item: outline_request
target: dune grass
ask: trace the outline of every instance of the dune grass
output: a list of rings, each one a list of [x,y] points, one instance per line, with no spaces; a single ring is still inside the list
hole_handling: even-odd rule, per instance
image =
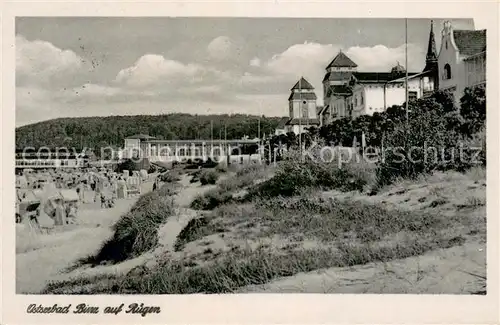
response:
[[[387,206],[382,202],[365,202],[325,198],[320,195],[321,190],[332,188],[364,195],[366,187],[373,183],[373,169],[369,166],[348,167],[344,172],[326,165],[308,168],[303,162],[285,162],[279,167],[273,180],[255,184],[255,179],[269,175],[263,167],[250,167],[223,182],[216,188],[195,199],[191,207],[211,211],[209,215],[191,222],[178,236],[175,247],[179,252],[186,244],[220,232],[232,231],[234,235],[245,238],[245,234],[238,230],[240,225],[250,225],[252,239],[280,237],[291,243],[299,243],[307,239],[318,244],[306,249],[295,244],[279,248],[261,247],[257,249],[243,248],[237,245],[222,254],[213,254],[212,259],[200,265],[183,260],[170,260],[152,269],[141,268],[122,276],[103,276],[86,279],[77,278],[48,285],[44,293],[53,294],[171,294],[194,293],[231,293],[244,286],[263,284],[275,278],[324,268],[352,266],[375,262],[383,262],[420,255],[430,250],[462,245],[471,234],[485,235],[486,218],[469,210],[457,210],[453,216],[441,210],[440,189],[434,185],[446,179],[447,182],[460,184],[466,179],[477,187],[485,185],[484,169],[472,169],[465,173],[450,173],[425,176],[425,185],[431,197],[425,204],[436,209],[430,211],[401,209]],[[235,201],[233,195],[235,190],[249,188],[257,193],[244,203]],[[484,208],[484,200],[472,197],[464,200],[469,208]],[[395,192],[395,196],[406,194],[409,180],[400,180],[403,188]],[[287,175],[292,180],[284,184]],[[282,193],[283,187],[290,191]]]
[[[156,247],[158,240],[158,236],[157,232],[161,224],[165,222],[167,218],[173,215],[174,211],[174,201],[172,196],[176,194],[177,188],[177,183],[166,183],[156,191],[147,193],[141,196],[129,212],[122,216],[112,228],[114,232],[112,237],[105,242],[97,254],[80,260],[78,264],[88,264],[97,265],[104,262],[113,263],[117,263],[137,256]]]
[[[246,250],[236,250],[202,267],[186,267],[181,261],[172,261],[154,270],[148,270],[135,274],[134,272],[119,277],[107,275],[91,278],[82,278],[49,284],[43,293],[48,294],[179,294],[202,293],[231,293],[244,286],[263,284],[276,278],[329,267],[341,267],[358,265],[378,261],[382,262],[390,260],[418,255],[435,248],[447,248],[457,244],[449,240],[419,237],[421,238],[410,238],[392,247],[376,246],[360,246],[349,244],[339,244],[337,249],[323,249],[292,251],[281,253],[259,249],[254,251]]]
[[[198,210],[212,210],[219,206],[233,202],[235,202],[233,195],[236,191],[244,189],[253,185],[257,181],[264,179],[272,172],[273,168],[271,167],[259,164],[250,164],[252,165],[247,165],[232,167],[233,170],[236,170],[235,175],[226,179],[222,180],[218,183],[216,188],[210,190],[203,194],[196,196],[191,205],[191,208]]]
[[[220,175],[219,174],[216,170],[212,169],[210,170],[202,170],[199,176],[199,178],[201,185],[216,184],[217,181]]]
[[[153,269],[144,269],[121,276],[104,276],[91,279],[74,279],[49,285],[44,293],[63,294],[108,294],[171,294],[194,293],[227,293],[236,291],[243,286],[263,284],[275,278],[323,268],[351,266],[375,262],[380,262],[420,255],[429,250],[460,245],[465,241],[465,233],[472,228],[463,229],[465,224],[471,227],[471,223],[463,220],[467,215],[454,218],[442,215],[433,215],[419,211],[402,211],[395,209],[389,210],[378,204],[340,202],[335,200],[322,200],[311,193],[298,198],[279,197],[269,201],[260,201],[239,205],[227,205],[214,210],[211,217],[191,224],[190,229],[178,237],[178,247],[216,232],[227,223],[243,223],[251,221],[263,231],[255,236],[279,236],[289,238],[302,233],[305,239],[314,239],[326,244],[307,249],[287,248],[282,250],[261,248],[255,250],[236,247],[205,264],[200,266],[187,265],[184,260],[171,260]]]

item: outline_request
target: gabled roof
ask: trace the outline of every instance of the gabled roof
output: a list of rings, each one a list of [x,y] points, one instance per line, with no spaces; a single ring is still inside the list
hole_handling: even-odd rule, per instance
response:
[[[332,81],[347,81],[350,79],[353,72],[345,71],[336,71],[332,72],[327,72],[324,77],[323,82],[327,80]]]
[[[155,137],[143,134],[135,134],[137,135],[133,135],[126,138],[127,139],[137,139],[144,140],[155,139]]]
[[[290,117],[285,117],[281,118],[276,127],[276,129],[284,129],[284,128],[287,123],[287,122],[291,120]]]
[[[298,89],[309,89],[313,90],[314,88],[305,78],[301,77],[301,78],[291,89],[291,91]]]
[[[304,93],[297,93],[293,92],[295,93],[291,93],[288,99],[289,101],[292,100],[316,100],[317,98],[316,94],[312,92]]]
[[[453,30],[453,37],[456,44],[460,53],[460,54],[470,56],[481,52],[486,51],[486,30],[484,29],[482,30]]]
[[[337,54],[337,55],[330,63],[327,67],[326,69],[328,69],[332,67],[350,67],[354,68],[358,65],[354,62],[341,51]]]

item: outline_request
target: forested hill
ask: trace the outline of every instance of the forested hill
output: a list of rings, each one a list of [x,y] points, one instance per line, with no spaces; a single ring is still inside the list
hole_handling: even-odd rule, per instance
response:
[[[228,139],[239,139],[245,136],[253,138],[258,136],[259,116],[244,115],[240,114],[234,115],[193,115],[178,113],[173,114],[151,116],[149,115],[96,117],[68,118],[60,118],[23,126],[16,129],[16,148],[21,149],[29,146],[38,148],[42,146],[52,147],[97,148],[108,146],[123,147],[123,138],[136,134],[147,134],[162,139],[211,139],[211,120],[213,124],[213,139],[224,138],[226,129]],[[261,134],[273,133],[282,117],[260,117]]]

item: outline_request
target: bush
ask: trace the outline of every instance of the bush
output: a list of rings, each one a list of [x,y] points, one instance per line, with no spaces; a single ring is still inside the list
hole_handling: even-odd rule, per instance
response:
[[[217,172],[222,173],[226,173],[228,170],[228,166],[224,164],[220,164],[220,162],[215,168]]]
[[[216,184],[217,181],[219,177],[219,174],[214,170],[205,170],[203,171],[202,171],[199,177],[200,181],[202,185],[212,184]]]
[[[326,190],[331,189],[337,189],[343,191],[363,191],[365,186],[372,183],[375,176],[374,167],[364,163],[360,163],[353,162],[345,164],[339,167],[337,162],[325,162],[320,160],[314,161],[307,158],[302,161],[295,159],[285,160],[279,167],[274,177],[252,189],[250,194],[253,196],[265,197],[290,196],[298,195],[307,189],[318,188]]]
[[[247,165],[239,166],[236,173],[236,176],[238,176],[238,177],[253,173],[255,173],[264,169],[264,165],[260,164],[245,164]]]
[[[436,170],[444,171],[451,170],[463,171],[472,166],[471,162],[467,155],[462,159],[459,154],[465,148],[466,154],[468,149],[461,131],[462,121],[456,110],[452,111],[451,105],[447,101],[443,104],[431,98],[417,101],[411,105],[411,111],[407,127],[405,120],[397,123],[393,131],[387,134],[384,143],[384,148],[377,173],[377,177],[381,185],[389,184],[397,178],[415,178],[422,174],[430,173]],[[444,114],[445,106],[450,111]]]
[[[226,204],[232,201],[233,197],[231,193],[225,192],[218,188],[216,188],[196,197],[191,204],[191,208],[197,210],[212,210],[221,205]]]
[[[178,173],[171,171],[169,171],[164,173],[159,176],[160,181],[167,183],[172,183],[176,182],[180,180],[180,177]]]
[[[486,90],[484,85],[474,87],[469,87],[464,90],[464,95],[461,97],[460,102],[461,104],[460,113],[465,120],[464,131],[468,136],[480,131],[484,127],[486,119]]]

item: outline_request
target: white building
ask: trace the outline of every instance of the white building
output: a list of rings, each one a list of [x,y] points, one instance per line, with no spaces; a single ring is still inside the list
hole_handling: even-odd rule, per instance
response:
[[[388,72],[358,72],[357,64],[344,53],[341,50],[326,68],[327,72],[323,80],[324,100],[324,107],[320,112],[320,125],[330,124],[335,119],[346,117],[356,117],[362,115],[371,115],[376,112],[381,112],[394,105],[402,105],[406,100],[406,92],[405,87],[406,73],[405,68],[398,63]],[[424,72],[408,72],[408,99],[413,100],[430,95],[433,91],[438,89],[437,77],[438,73],[438,63],[432,21],[431,24]]]
[[[325,105],[320,114],[321,125],[328,124],[336,119],[346,117],[356,117],[362,115],[371,115],[376,112],[381,112],[394,105],[401,105],[406,101],[405,80],[406,80],[404,68],[399,63],[389,72],[359,72],[355,71],[341,75],[347,79],[340,83],[334,77],[328,76],[324,82],[326,90],[325,101]],[[409,100],[413,100],[424,97],[432,93],[435,88],[433,71],[426,71],[419,73],[408,73],[408,94]],[[346,56],[342,52],[338,55]]]
[[[439,75],[439,89],[451,91],[458,102],[466,87],[474,86],[486,83],[486,30],[455,30],[449,21],[444,23],[441,35],[441,46],[438,57]]]

